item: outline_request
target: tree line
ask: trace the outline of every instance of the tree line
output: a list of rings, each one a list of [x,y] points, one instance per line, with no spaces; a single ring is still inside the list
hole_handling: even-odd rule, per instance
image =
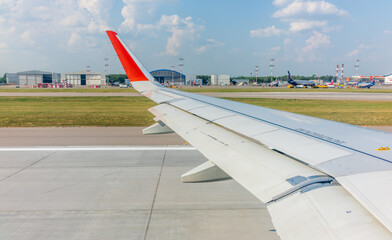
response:
[[[332,76],[333,75],[318,76],[314,75],[310,76],[292,75],[292,79],[297,80],[321,80],[326,82],[330,82],[332,80],[336,80],[336,77]],[[271,79],[271,77],[269,76],[258,76],[257,78],[257,82],[260,83],[268,83],[274,81],[278,79],[280,81],[288,81],[288,75],[284,75],[282,76],[276,76]],[[248,79],[250,80],[248,81],[252,83],[256,81],[256,77],[254,76],[240,76],[236,77],[232,77],[231,80],[231,81],[234,79]]]

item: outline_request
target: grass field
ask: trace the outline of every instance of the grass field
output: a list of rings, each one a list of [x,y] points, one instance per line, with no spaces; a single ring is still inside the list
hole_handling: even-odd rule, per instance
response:
[[[147,109],[157,104],[144,97],[0,97],[0,127],[48,127],[71,126],[147,126],[153,123],[153,115],[149,113]],[[314,100],[278,99],[238,98],[227,98],[231,100],[293,112],[316,117],[358,125],[388,126],[392,126],[392,102],[385,101],[356,101]]]
[[[0,127],[40,127],[79,126],[145,126],[153,123],[153,115],[146,110],[156,104],[144,97],[0,97]]]

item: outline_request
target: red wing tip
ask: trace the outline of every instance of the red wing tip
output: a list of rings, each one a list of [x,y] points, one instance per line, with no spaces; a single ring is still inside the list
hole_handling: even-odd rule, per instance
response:
[[[117,33],[111,30],[107,30],[107,32],[106,30],[107,34],[110,34],[117,35]]]

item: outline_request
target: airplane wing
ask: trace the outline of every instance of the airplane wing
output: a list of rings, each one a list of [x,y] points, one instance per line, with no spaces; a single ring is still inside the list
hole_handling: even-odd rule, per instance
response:
[[[392,157],[390,149],[392,142],[392,135],[386,133],[350,125],[277,110],[194,94],[167,88],[157,83],[147,70],[114,31],[106,31],[134,89],[159,104],[148,110],[155,115],[156,124],[144,130],[144,134],[156,134],[174,131],[201,152],[209,161],[182,175],[183,182],[211,181],[231,177],[267,205],[277,232],[282,239],[392,239],[392,209],[391,205],[392,191],[389,185],[392,181]]]

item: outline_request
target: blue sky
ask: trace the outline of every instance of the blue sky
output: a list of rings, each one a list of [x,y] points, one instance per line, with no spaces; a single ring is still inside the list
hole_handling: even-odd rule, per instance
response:
[[[274,0],[262,1],[250,0],[246,1],[234,0],[219,1],[206,0],[30,0],[0,0],[0,74],[34,69],[58,72],[67,72],[85,69],[89,65],[93,71],[104,72],[104,57],[109,58],[108,73],[124,73],[105,33],[106,29],[116,30],[150,71],[175,65],[178,71],[179,57],[185,58],[183,72],[187,74],[229,74],[233,76],[254,74],[255,65],[260,66],[259,75],[270,75],[269,58],[275,58],[274,75],[283,75],[289,70],[296,75],[335,75],[336,64],[345,64],[345,76],[355,75],[355,60],[360,59],[360,75],[384,75],[392,72],[391,58],[392,52],[392,22],[389,17],[392,4],[390,0],[358,1],[340,0]]]

